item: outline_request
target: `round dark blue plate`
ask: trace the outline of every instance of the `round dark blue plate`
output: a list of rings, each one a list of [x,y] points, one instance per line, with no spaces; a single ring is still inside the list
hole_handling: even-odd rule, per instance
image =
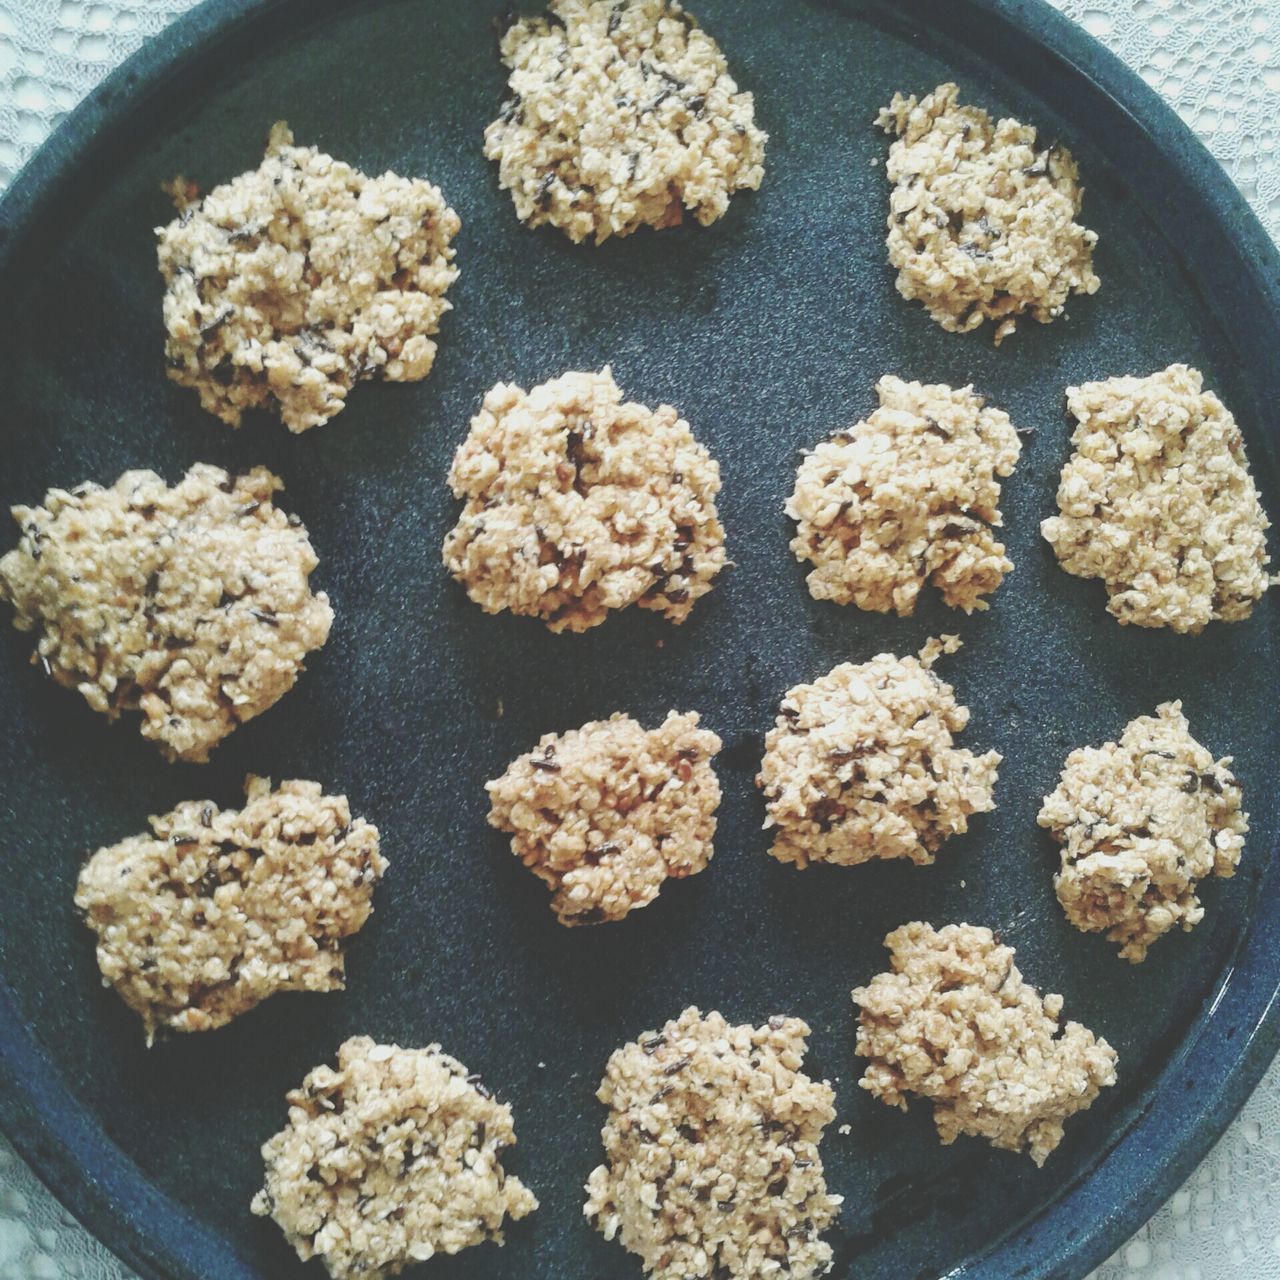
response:
[[[724,220],[587,248],[520,226],[481,151],[481,132],[504,96],[487,5],[427,0],[225,0],[196,10],[104,83],[49,142],[0,202],[0,504],[146,465],[174,480],[194,460],[274,468],[312,535],[338,621],[294,692],[219,748],[209,767],[167,766],[128,722],[113,728],[28,665],[29,639],[6,629],[0,644],[0,1119],[26,1157],[82,1220],[147,1277],[284,1279],[304,1274],[273,1225],[247,1213],[261,1170],[258,1146],[285,1121],[284,1092],[356,1032],[413,1045],[439,1040],[514,1105],[520,1143],[509,1163],[541,1196],[542,1209],[492,1244],[423,1269],[441,1280],[639,1277],[639,1265],[583,1221],[581,1184],[599,1157],[597,1081],[612,1047],[696,1003],[741,1021],[794,1012],[813,1025],[810,1069],[836,1082],[840,1118],[824,1142],[830,1186],[847,1198],[834,1239],[839,1278],[1080,1276],[1141,1223],[1192,1169],[1259,1077],[1277,1045],[1280,907],[1269,867],[1277,829],[1277,621],[1273,606],[1195,638],[1119,627],[1104,611],[1101,587],[1063,575],[1037,534],[1068,450],[1063,387],[1082,380],[1194,362],[1238,416],[1266,503],[1277,512],[1280,295],[1276,252],[1217,166],[1149,89],[1043,3],[1018,0],[700,1],[694,9],[719,40],[771,136],[765,188],[737,196]],[[429,175],[462,215],[458,282],[431,379],[414,387],[361,386],[337,421],[297,438],[264,417],[233,434],[165,379],[152,228],[171,216],[160,182],[180,171],[206,188],[256,164],[269,123],[284,116],[305,141],[371,170]],[[553,637],[534,621],[485,617],[441,571],[438,547],[456,512],[442,478],[482,392],[500,378],[527,384],[607,362],[636,399],[677,404],[723,466],[722,511],[736,568],[679,630],[635,610],[582,637]],[[234,802],[245,772],[320,779],[380,826],[391,863],[371,923],[351,947],[346,994],[278,997],[224,1030],[145,1048],[138,1022],[98,980],[90,939],[70,909],[81,858],[185,797]],[[1014,571],[985,615],[955,616],[930,599],[907,621],[810,601],[781,510],[801,448],[869,410],[878,375],[976,385],[1033,433],[1003,502]],[[1078,1119],[1044,1169],[970,1139],[940,1147],[926,1106],[891,1112],[858,1090],[849,989],[884,967],[883,935],[910,918],[990,924],[1016,946],[1024,973],[1120,1050],[1120,1083]],[[1103,289],[1047,328],[1028,322],[997,352],[986,333],[950,336],[895,293],[883,250],[885,140],[870,123],[895,90],[925,91],[954,78],[969,101],[1030,121],[1078,155]],[[967,745],[1004,752],[997,807],[927,869],[891,864],[796,871],[768,859],[753,771],[782,691],[842,660],[913,651],[939,630],[958,630],[966,647],[941,668],[973,711]],[[671,707],[697,709],[724,738],[722,820],[712,867],[620,924],[567,931],[485,820],[484,782],[545,732],[623,709],[651,722]],[[1129,719],[1179,696],[1200,739],[1236,759],[1254,825],[1239,875],[1205,886],[1206,921],[1191,934],[1166,937],[1136,969],[1067,924],[1052,895],[1053,850],[1034,818],[1070,747],[1116,735]]]

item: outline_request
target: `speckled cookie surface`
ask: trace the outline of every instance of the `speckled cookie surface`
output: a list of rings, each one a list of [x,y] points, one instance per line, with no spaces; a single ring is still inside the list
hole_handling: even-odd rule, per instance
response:
[[[753,95],[740,91],[716,42],[673,0],[551,0],[548,16],[518,20],[501,38],[501,55],[508,68],[511,95],[485,133],[485,155],[499,163],[499,181],[512,195],[518,216],[532,227],[550,223],[577,241],[629,234],[644,225],[661,228],[679,224],[687,212],[705,226],[722,216],[734,191],[761,185],[766,135],[755,125]]]
[[[1071,293],[1093,294],[1100,284],[1091,264],[1097,234],[1078,223],[1083,191],[1071,152],[1058,143],[1040,146],[1035,128],[1007,118],[994,123],[984,110],[959,104],[957,86],[948,82],[921,99],[897,94],[876,122],[896,139],[891,146],[886,168],[891,190],[887,240],[890,263],[897,271],[897,288],[904,298],[921,301],[943,329],[966,332],[992,320],[996,344],[1013,331],[1022,314],[1046,323],[1061,315]]]
[[[1077,1022],[1062,1023],[1062,996],[1040,994],[1024,981],[1014,962],[1014,949],[1000,944],[990,930],[960,923],[939,929],[916,921],[891,932],[884,941],[891,954],[891,969],[851,993],[860,1010],[856,1052],[871,1060],[859,1084],[884,1103],[906,1109],[909,1093],[932,1101],[938,1134],[946,1145],[962,1134],[984,1138],[997,1148],[1026,1153],[1040,1166],[1061,1141],[1065,1120],[1090,1107],[1102,1088],[1114,1085],[1117,1056],[1112,1047]]]
[[[1075,576],[1101,579],[1108,593],[1108,611],[1123,623],[1198,634],[1211,620],[1238,621],[1247,617],[1270,584],[1265,532],[1269,525],[1247,465],[1242,438],[1233,416],[1212,392],[1204,391],[1200,371],[1178,364],[1146,377],[1118,377],[1067,389],[1068,408],[1076,420],[1072,455],[1063,468],[1057,495],[1059,514],[1043,521],[1041,528],[1064,569]]]
[[[385,868],[376,827],[351,815],[346,796],[325,796],[316,782],[289,781],[272,791],[269,779],[249,778],[244,808],[223,810],[208,801],[189,801],[150,821],[151,831],[98,850],[80,873],[74,902],[97,937],[97,959],[104,978],[142,1018],[149,1041],[160,1028],[186,1032],[218,1028],[278,991],[336,991],[344,985],[343,941],[367,922],[374,889]]]
[[[806,579],[813,598],[909,616],[926,581],[938,589],[948,605],[970,612],[988,608],[986,599],[1013,567],[992,530],[1002,524],[999,510],[1000,478],[1011,475],[1022,448],[1008,415],[987,405],[971,388],[955,389],[885,377],[876,385],[880,406],[867,417],[820,444],[803,459],[785,512],[799,525],[790,546],[797,559],[814,564]]]
[[[299,432],[329,420],[344,408],[348,392],[360,380],[417,381],[427,376],[434,362],[439,321],[450,306],[444,295],[458,275],[451,243],[461,223],[434,185],[390,173],[371,178],[313,147],[295,147],[288,127],[279,122],[272,130],[262,164],[189,204],[182,181],[175,183],[181,213],[157,233],[159,266],[165,282],[164,316],[168,373],[175,382],[198,391],[203,408],[235,427],[246,409],[274,410],[291,431]]]
[[[993,750],[980,755],[954,745],[954,736],[968,725],[969,709],[957,703],[952,687],[939,679],[931,669],[937,657],[960,647],[954,636],[930,641],[918,657],[899,658],[885,652],[862,664],[843,663],[812,683],[795,686],[784,695],[774,728],[768,733],[757,785],[763,788],[774,857],[802,868],[816,861],[850,865],[876,858],[908,858],[918,865],[928,865],[946,837],[967,830],[969,815],[994,808],[993,792],[1001,756]]]
[[[337,1069],[317,1066],[289,1096],[289,1124],[262,1147],[267,1178],[251,1205],[254,1214],[273,1217],[303,1261],[318,1257],[335,1280],[374,1280],[399,1274],[406,1266],[490,1240],[502,1243],[504,1219],[520,1219],[538,1207],[534,1195],[502,1166],[502,1152],[516,1142],[510,1106],[496,1101],[479,1079],[437,1045],[409,1050],[356,1036],[339,1047]]]
[[[650,731],[622,713],[562,734],[546,734],[532,752],[515,760],[502,777],[486,784],[491,803],[490,824],[512,835],[512,851],[553,890],[552,907],[562,924],[572,925],[615,920],[654,901],[667,878],[684,878],[702,871],[710,861],[721,791],[710,761],[722,746],[716,734],[698,727],[698,714],[671,712],[661,726]]]
[[[307,579],[318,562],[301,522],[274,507],[273,496],[282,483],[262,467],[234,477],[216,467],[197,463],[175,487],[148,471],[127,471],[110,489],[87,483],[72,491],[50,490],[40,507],[15,507],[12,513],[22,532],[18,547],[0,559],[0,595],[14,605],[18,629],[40,632],[34,657],[57,682],[80,692],[92,708],[114,719],[123,711],[141,711],[143,736],[157,742],[168,758],[199,762],[235,727],[268,709],[293,686],[307,653],[325,644],[333,617],[326,595],[312,592]]]
[[[1159,705],[1154,716],[1141,716],[1127,725],[1119,741],[1079,749],[1068,755],[1058,787],[1045,800],[1037,819],[1061,846],[1061,868],[1053,883],[1069,921],[1084,931],[1104,932],[1110,941],[1121,944],[1120,955],[1134,963],[1142,962],[1154,941],[1173,928],[1191,929],[1205,914],[1196,892],[1199,881],[1210,875],[1231,877],[1239,863],[1248,826],[1239,787],[1229,767],[1231,758],[1217,759],[1192,736],[1179,702]]]
[[[729,1025],[719,1013],[689,1008],[658,1032],[647,1034],[613,1052],[597,1096],[610,1110],[602,1135],[606,1159],[589,1177],[585,1212],[605,1235],[639,1256],[646,1272],[657,1280],[756,1280],[757,1276],[807,1280],[827,1273],[833,1249],[819,1237],[833,1223],[843,1198],[827,1193],[819,1147],[824,1127],[834,1119],[834,1093],[829,1083],[811,1080],[801,1069],[810,1028],[800,1019],[776,1016],[760,1027]]]
[[[635,604],[682,623],[725,565],[724,533],[714,502],[721,485],[718,466],[673,407],[626,403],[608,368],[599,373],[571,372],[526,392],[513,384],[498,384],[487,395],[454,459],[447,482],[466,506],[442,549],[445,566],[487,613],[506,611],[542,618],[553,631],[583,631],[604,621],[609,611]]]

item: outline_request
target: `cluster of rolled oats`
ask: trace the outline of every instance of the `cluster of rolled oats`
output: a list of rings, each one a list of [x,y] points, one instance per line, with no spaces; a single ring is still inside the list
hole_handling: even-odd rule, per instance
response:
[[[766,135],[755,125],[753,96],[739,90],[715,41],[673,0],[551,0],[547,16],[519,20],[502,36],[501,55],[509,69],[511,95],[485,133],[485,153],[499,163],[499,181],[512,195],[519,218],[531,226],[551,224],[576,241],[626,235],[645,225],[660,229],[680,224],[687,211],[705,226],[723,215],[735,190],[761,186]]]
[[[502,777],[485,785],[491,800],[490,824],[512,834],[512,852],[554,891],[551,907],[565,926],[615,920],[653,901],[667,878],[684,878],[703,870],[711,858],[720,788],[710,762],[722,745],[716,734],[698,727],[699,715],[670,713],[659,728],[649,731],[622,713],[561,735],[546,734],[531,753],[517,758]]]
[[[984,110],[959,104],[957,86],[948,82],[921,99],[897,94],[878,117],[879,126],[896,137],[888,155],[887,176],[892,185],[887,246],[902,297],[922,301],[935,321],[949,331],[967,331],[993,320],[996,344],[1015,329],[1018,317],[1026,313],[1044,324],[1060,316],[1071,293],[1093,294],[1101,284],[1091,265],[1097,234],[1077,223],[1083,193],[1072,154],[1059,144],[1040,146],[1035,128],[1007,118],[994,123]]]
[[[411,1050],[357,1036],[339,1048],[337,1069],[317,1066],[289,1096],[289,1124],[262,1147],[267,1179],[250,1206],[255,1214],[274,1217],[303,1262],[318,1256],[333,1277],[360,1277],[373,1280],[396,1275],[407,1266],[490,1240],[501,1243],[504,1220],[522,1218],[538,1207],[537,1198],[502,1166],[502,1153],[516,1142],[510,1106],[497,1101],[479,1079],[437,1045]]]
[[[1270,584],[1265,534],[1269,525],[1247,464],[1242,437],[1234,418],[1214,393],[1204,390],[1201,372],[1178,363],[1146,377],[1118,377],[1068,388],[1068,408],[1077,421],[1071,458],[1063,467],[1057,498],[1060,514],[1045,520],[1041,529],[1067,573],[1102,580],[1108,596],[1108,610],[1122,623],[1198,634],[1212,620],[1237,621],[1247,618]]]
[[[302,523],[273,506],[281,481],[262,467],[236,477],[216,467],[197,464],[172,488],[151,471],[127,471],[110,489],[87,483],[71,491],[51,490],[40,507],[12,509],[21,531],[18,547],[0,558],[0,595],[14,605],[17,628],[39,633],[34,657],[57,682],[79,691],[92,708],[113,719],[125,711],[141,712],[143,736],[158,743],[168,758],[200,762],[235,727],[267,710],[293,686],[307,653],[325,644],[333,616],[326,594],[312,592],[307,579],[318,562]]]
[[[927,866],[946,837],[966,831],[971,814],[990,810],[1000,755],[992,750],[980,756],[954,745],[954,736],[968,725],[969,709],[957,703],[951,686],[940,680],[931,669],[938,655],[960,647],[955,636],[929,642],[918,658],[880,654],[864,664],[841,664],[814,682],[793,687],[784,695],[775,727],[769,732],[757,784],[763,789],[767,808],[766,828],[774,830],[772,856],[802,868],[816,861],[850,865],[874,859],[906,858]]]
[[[585,1212],[608,1239],[618,1238],[657,1280],[718,1276],[747,1277],[788,1276],[803,1280],[824,1275],[832,1263],[832,1247],[819,1237],[834,1221],[843,1198],[828,1194],[819,1146],[824,1128],[834,1119],[834,1093],[829,1083],[814,1081],[801,1070],[810,1027],[797,1018],[774,1016],[763,1026],[729,1025],[721,1014],[689,1008],[661,1029],[623,1046],[612,1055],[596,1097],[610,1109],[602,1134],[606,1160],[589,1175]]]
[[[915,921],[886,936],[892,968],[851,993],[859,1012],[856,1052],[870,1060],[859,1085],[886,1104],[906,1109],[908,1093],[930,1100],[941,1142],[950,1144],[960,1133],[982,1137],[998,1148],[1029,1154],[1039,1166],[1062,1140],[1064,1120],[1092,1105],[1101,1089],[1115,1083],[1116,1051],[1077,1022],[1061,1023],[1062,996],[1042,996],[1021,978],[1011,947],[1002,945],[989,929],[960,924],[937,929]]]
[[[906,616],[912,614],[922,585],[932,582],[948,605],[970,612],[988,608],[985,599],[1013,567],[992,530],[1002,524],[998,507],[1001,478],[1012,473],[1022,447],[1009,417],[972,391],[883,377],[875,387],[881,405],[864,420],[838,432],[805,456],[785,511],[799,526],[790,546],[796,557],[815,566],[806,579],[813,598]]]
[[[203,407],[234,427],[247,409],[274,409],[291,431],[300,432],[329,420],[344,408],[348,391],[360,380],[417,381],[429,375],[437,348],[432,338],[450,305],[444,295],[458,275],[451,244],[461,222],[433,184],[388,173],[373,179],[312,147],[296,147],[286,124],[274,126],[261,166],[191,202],[185,185],[175,184],[181,215],[158,233],[160,268],[167,287],[164,302],[169,377],[198,391]]]
[[[1205,914],[1196,892],[1199,881],[1210,875],[1230,877],[1238,866],[1248,825],[1240,788],[1229,767],[1230,758],[1219,760],[1191,736],[1180,702],[1159,705],[1154,716],[1141,716],[1127,725],[1119,741],[1073,751],[1067,758],[1058,787],[1045,800],[1037,819],[1063,848],[1054,887],[1069,920],[1083,931],[1100,932],[1121,945],[1120,955],[1134,963],[1143,961],[1152,942],[1173,928],[1191,929]]]
[[[599,373],[569,372],[528,392],[510,384],[498,384],[487,395],[452,463],[448,484],[466,506],[443,547],[445,565],[487,613],[509,611],[540,618],[554,631],[584,631],[603,622],[610,611],[636,604],[680,624],[726,564],[724,534],[714,502],[721,485],[718,466],[673,407],[625,403],[608,367]]]
[[[74,902],[97,937],[97,957],[103,977],[142,1018],[150,1042],[158,1028],[198,1032],[222,1026],[277,991],[325,991],[341,989],[344,981],[343,941],[367,922],[374,889],[387,865],[380,852],[378,828],[351,815],[346,796],[323,796],[319,783],[290,780],[273,791],[269,779],[249,777],[244,808],[222,810],[209,801],[186,801],[169,813],[151,819],[151,831],[96,851],[81,871]]]

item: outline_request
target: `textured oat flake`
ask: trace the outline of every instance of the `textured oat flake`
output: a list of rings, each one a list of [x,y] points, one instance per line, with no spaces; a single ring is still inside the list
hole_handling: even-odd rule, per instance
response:
[[[406,1266],[490,1240],[502,1243],[504,1218],[520,1219],[538,1207],[534,1195],[502,1166],[502,1151],[516,1143],[510,1106],[496,1101],[480,1080],[436,1044],[423,1049],[407,1049],[356,1036],[339,1047],[338,1068],[316,1067],[288,1097],[289,1125],[264,1144],[265,1184],[252,1201],[253,1214],[273,1217],[303,1261],[318,1257],[335,1280],[374,1280],[399,1274]]]
[[[890,149],[886,172],[892,185],[887,244],[901,296],[923,302],[933,319],[949,331],[968,331],[992,319],[996,344],[1013,331],[1021,314],[1045,323],[1061,316],[1070,293],[1096,293],[1100,283],[1091,266],[1097,235],[1077,223],[1083,192],[1071,153],[1057,142],[1040,147],[1035,128],[1007,118],[994,123],[983,109],[959,105],[957,85],[947,82],[921,99],[897,93],[876,122],[896,139]]]
[[[487,395],[453,461],[447,482],[466,506],[442,549],[445,566],[487,613],[509,611],[542,618],[553,631],[583,631],[604,621],[609,610],[636,604],[683,623],[696,600],[709,591],[725,563],[724,534],[714,503],[720,488],[719,467],[670,404],[653,410],[634,402],[625,403],[608,367],[598,374],[571,372],[526,392],[513,384],[498,384]]]
[[[325,594],[312,594],[307,579],[318,562],[301,522],[272,505],[281,481],[262,467],[236,477],[208,464],[197,464],[172,488],[151,471],[128,471],[108,490],[91,483],[47,493],[43,506],[12,508],[21,532],[19,546],[0,559],[0,596],[14,604],[18,629],[40,632],[34,657],[57,682],[80,692],[92,708],[114,719],[123,711],[141,711],[143,736],[157,742],[168,759],[201,762],[233,728],[268,709],[293,686],[307,653],[325,644],[333,615]]]
[[[932,582],[948,605],[970,612],[988,608],[985,599],[1013,567],[992,530],[1000,525],[1000,478],[1011,474],[1020,454],[1020,441],[1007,415],[972,391],[883,377],[875,387],[881,404],[868,418],[838,432],[805,456],[785,510],[799,526],[790,546],[797,559],[814,564],[807,580],[811,596],[874,611],[912,615],[921,587]]]
[[[989,929],[956,923],[940,929],[915,921],[890,933],[884,941],[891,954],[891,969],[851,993],[860,1010],[856,1052],[871,1060],[859,1084],[887,1105],[907,1109],[907,1095],[915,1094],[932,1102],[938,1134],[945,1145],[962,1133],[984,1138],[998,1148],[1026,1153],[1040,1166],[1062,1140],[1064,1120],[1091,1106],[1102,1088],[1114,1084],[1117,1055],[1110,1045],[1076,1022],[1061,1023],[1062,996],[1042,996],[1021,977],[1012,947],[1001,945]]]
[[[1154,716],[1141,716],[1127,725],[1119,741],[1079,749],[1068,755],[1058,788],[1045,800],[1037,819],[1063,848],[1054,887],[1069,920],[1083,931],[1104,932],[1110,941],[1121,944],[1121,956],[1135,964],[1143,961],[1151,944],[1173,928],[1191,929],[1204,915],[1196,890],[1200,880],[1211,875],[1231,877],[1239,862],[1248,825],[1239,787],[1229,767],[1231,758],[1217,759],[1192,737],[1179,702],[1159,705]]]
[[[180,178],[172,186],[181,214],[166,227],[157,229],[159,265],[166,285],[164,308],[168,373],[175,382],[198,391],[203,408],[235,427],[246,409],[274,409],[291,431],[300,432],[329,420],[344,408],[349,390],[360,380],[416,381],[427,377],[434,362],[439,321],[450,306],[444,295],[458,275],[451,242],[461,223],[438,189],[428,182],[387,173],[374,179],[312,147],[296,147],[284,122],[275,124],[261,165],[198,198]]]
[[[1269,586],[1265,532],[1269,525],[1247,465],[1242,437],[1233,417],[1213,392],[1204,391],[1201,372],[1176,363],[1147,377],[1117,377],[1067,389],[1068,407],[1078,423],[1072,437],[1073,454],[1063,468],[1057,495],[1060,514],[1042,521],[1041,529],[1065,570],[1076,576],[1103,580],[1110,612],[1122,623],[1197,634],[1212,620],[1244,620]]]
[[[365,925],[374,888],[385,868],[376,827],[351,815],[346,797],[323,795],[319,783],[289,780],[273,791],[269,779],[249,777],[243,810],[221,810],[210,801],[189,801],[150,821],[151,831],[98,850],[79,873],[75,904],[97,937],[97,959],[104,978],[142,1018],[149,1042],[160,1028],[186,1032],[218,1028],[278,991],[339,991],[344,985],[343,941]]]
[[[740,92],[717,45],[674,0],[551,0],[548,16],[518,20],[501,38],[501,55],[509,70],[510,97],[485,133],[486,156],[499,162],[499,183],[511,192],[518,216],[533,227],[549,222],[577,241],[629,234],[645,224],[659,229],[679,224],[687,211],[705,226],[723,215],[735,190],[760,187],[766,135],[755,126],[752,94]]]
[[[981,755],[954,746],[954,736],[968,725],[969,708],[957,704],[952,687],[939,679],[931,669],[938,656],[960,648],[955,636],[929,641],[918,658],[883,653],[862,664],[843,663],[812,683],[795,686],[784,695],[774,728],[768,733],[757,785],[763,789],[767,809],[766,828],[773,828],[772,856],[803,868],[816,861],[850,865],[876,858],[909,858],[918,865],[932,864],[937,849],[948,836],[967,831],[969,815],[994,809],[993,792],[1001,756],[993,750]]]
[[[835,1118],[831,1085],[810,1079],[801,1069],[810,1028],[799,1019],[774,1015],[764,1026],[730,1026],[717,1011],[704,1016],[692,1006],[658,1032],[649,1033],[613,1052],[597,1096],[610,1110],[602,1135],[606,1160],[589,1175],[585,1212],[608,1239],[619,1238],[655,1280],[810,1280],[829,1271],[833,1249],[819,1237],[834,1221],[843,1198],[827,1192],[819,1146],[824,1128]]]
[[[716,734],[698,727],[698,714],[672,712],[659,728],[648,731],[622,712],[563,734],[546,734],[532,752],[516,759],[501,778],[485,784],[491,800],[490,824],[512,835],[512,852],[554,891],[551,906],[563,925],[613,921],[655,900],[666,878],[684,878],[704,870],[710,859],[721,791],[710,761],[722,746]]]

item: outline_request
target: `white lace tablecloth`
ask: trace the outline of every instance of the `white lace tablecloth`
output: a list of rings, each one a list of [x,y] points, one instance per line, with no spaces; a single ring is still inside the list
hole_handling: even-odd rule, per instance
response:
[[[1058,7],[1110,47],[1167,98],[1210,147],[1251,203],[1274,239],[1280,237],[1280,0],[1052,0]],[[1280,1280],[1280,1061],[1215,1149],[1175,1197],[1092,1278],[1101,1280]],[[9,180],[57,122],[103,74],[197,0],[0,0],[0,188]],[[0,1280],[122,1280],[127,1271],[70,1219],[0,1136]]]

